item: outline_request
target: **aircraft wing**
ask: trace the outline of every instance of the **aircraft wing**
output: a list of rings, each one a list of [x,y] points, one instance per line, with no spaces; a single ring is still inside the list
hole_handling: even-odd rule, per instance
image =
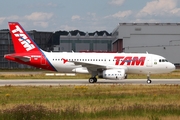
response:
[[[99,64],[96,63],[96,64],[86,62],[82,61],[84,62],[78,61],[69,61],[67,62],[72,62],[76,65],[81,65],[82,67],[86,67],[88,70],[93,71],[97,71],[99,69],[123,69],[127,70],[127,67],[123,66],[113,66],[109,65]]]

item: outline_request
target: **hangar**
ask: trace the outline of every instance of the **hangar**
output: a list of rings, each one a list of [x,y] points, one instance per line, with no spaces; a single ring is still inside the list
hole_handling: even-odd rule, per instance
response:
[[[146,52],[156,54],[163,56],[176,65],[180,65],[180,55],[178,55],[178,54],[180,50],[180,23],[118,23],[120,24],[116,27],[112,33],[112,41],[113,51],[122,52],[141,52],[145,53]]]
[[[82,52],[89,51],[96,51],[100,52],[100,51],[104,52],[108,52],[112,50],[112,45],[111,47],[112,42],[112,38],[111,36],[106,34],[106,32],[104,32],[102,36],[97,34],[96,32],[94,35],[89,35],[89,33],[84,34],[86,35],[81,35],[78,33],[74,36],[69,33],[68,35],[60,35],[60,40],[59,38],[60,42],[59,41],[60,45],[60,51],[62,52],[66,51],[64,52],[69,52],[73,50],[75,52],[79,52],[84,51]]]

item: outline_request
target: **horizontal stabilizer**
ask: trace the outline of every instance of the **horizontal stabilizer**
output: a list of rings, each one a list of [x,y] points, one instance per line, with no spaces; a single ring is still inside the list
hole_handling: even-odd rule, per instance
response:
[[[15,58],[25,62],[29,62],[30,61],[30,57],[26,56],[15,56]]]
[[[4,56],[4,58],[13,60],[18,59],[24,62],[29,62],[31,58],[28,56],[21,56],[14,54],[8,54]]]

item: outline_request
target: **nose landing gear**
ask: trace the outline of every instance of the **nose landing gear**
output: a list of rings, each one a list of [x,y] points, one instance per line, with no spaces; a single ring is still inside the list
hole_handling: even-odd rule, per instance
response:
[[[151,84],[152,81],[150,79],[150,75],[148,73],[147,78],[147,83],[150,84]]]

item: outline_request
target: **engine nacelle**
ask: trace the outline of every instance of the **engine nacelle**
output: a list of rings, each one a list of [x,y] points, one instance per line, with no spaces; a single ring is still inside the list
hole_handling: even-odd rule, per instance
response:
[[[125,76],[125,70],[123,69],[108,69],[110,70],[105,70],[99,73],[98,76],[100,78],[108,79],[115,80],[125,79],[126,74]]]

